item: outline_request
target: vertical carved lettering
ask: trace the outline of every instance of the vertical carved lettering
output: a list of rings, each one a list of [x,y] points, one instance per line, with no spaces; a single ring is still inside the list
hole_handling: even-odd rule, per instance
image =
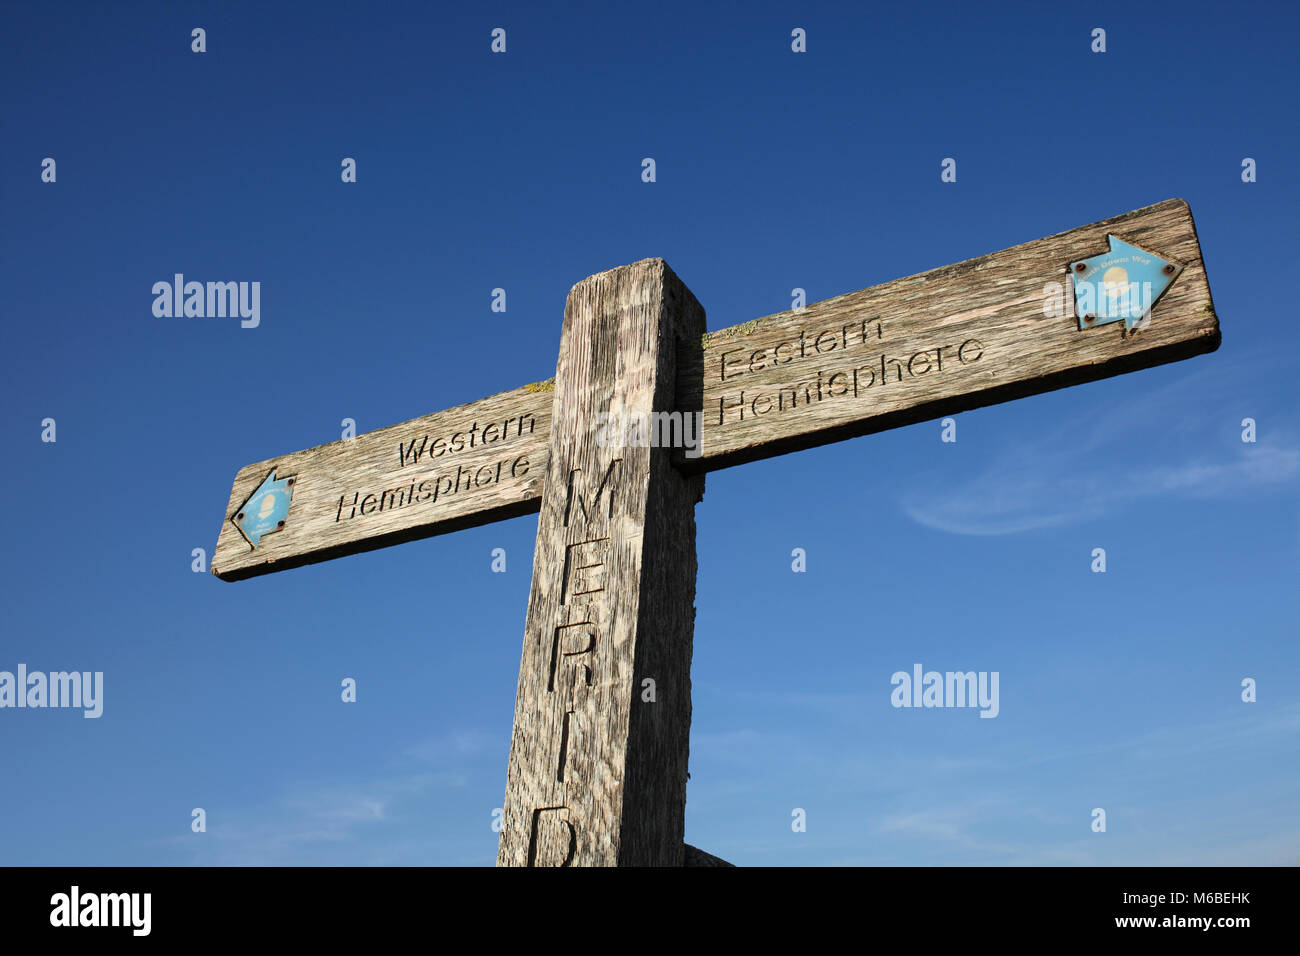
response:
[[[610,539],[598,539],[567,546],[566,550],[560,601],[562,605],[574,603],[574,599],[604,591],[606,584],[606,560]],[[594,598],[587,596],[581,603],[588,603]]]
[[[569,866],[573,859],[577,848],[577,831],[569,817],[568,807],[544,807],[533,811],[527,863],[531,867],[560,867]]]
[[[556,781],[565,783],[572,740],[576,742],[579,725],[578,709],[585,703],[587,691],[593,684],[598,635],[597,627],[589,622],[556,627],[553,644],[547,693],[555,695],[563,714],[556,766]]]
[[[548,691],[561,693],[564,704],[570,704],[577,696],[581,688],[590,687],[592,683],[597,637],[596,627],[588,622],[556,627],[553,642]]]
[[[575,522],[574,504],[577,504],[578,512],[584,524],[590,523],[596,517],[603,495],[606,504],[605,519],[612,518],[615,506],[614,499],[618,484],[622,460],[613,460],[602,475],[588,506],[587,499],[591,494],[591,488],[584,486],[581,469],[573,469],[570,473],[564,523],[567,528]]]

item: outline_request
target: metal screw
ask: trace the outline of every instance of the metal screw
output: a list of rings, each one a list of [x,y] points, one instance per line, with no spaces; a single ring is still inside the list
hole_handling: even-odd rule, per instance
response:
[[[287,484],[288,486],[292,486],[294,484],[295,480],[294,478],[288,478],[287,480]]]
[[[1091,324],[1095,321],[1095,316],[1091,314],[1084,314],[1083,320],[1085,324]]]
[[[1075,263],[1074,270],[1079,273],[1083,273],[1087,268],[1084,263]]]
[[[277,528],[281,528],[285,526],[285,521],[280,519],[277,523]]]
[[[239,512],[236,517],[236,520],[241,520],[245,517],[243,512]]]
[[[1175,267],[1171,264],[1168,264],[1163,267],[1163,273],[1167,275],[1173,275],[1175,271]]]

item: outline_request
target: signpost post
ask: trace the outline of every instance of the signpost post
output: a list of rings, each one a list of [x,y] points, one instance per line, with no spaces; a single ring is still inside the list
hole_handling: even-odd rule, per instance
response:
[[[1186,202],[1171,200],[1020,246],[706,334],[703,309],[662,260],[650,259],[589,277],[568,295],[556,378],[356,437],[250,465],[236,475],[211,570],[223,580],[235,580],[540,511],[509,766],[498,865],[718,865],[722,862],[683,843],[696,563],[694,511],[709,471],[1191,357],[1218,348],[1220,337],[1195,228]]]

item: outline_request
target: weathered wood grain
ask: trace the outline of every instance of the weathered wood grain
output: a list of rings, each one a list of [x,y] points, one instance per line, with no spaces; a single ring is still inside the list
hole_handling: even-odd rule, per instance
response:
[[[617,414],[626,409],[670,411],[678,389],[689,393],[690,384],[676,381],[678,346],[698,342],[705,328],[703,309],[661,259],[649,259],[590,277],[574,287],[567,301],[556,380],[550,441],[521,664],[498,859],[498,865],[531,866],[684,865],[683,838],[690,714],[690,681],[696,569],[694,506],[703,492],[703,476],[686,477],[672,465],[670,448],[603,446],[593,425],[601,414]]]
[[[702,412],[700,455],[675,454],[683,470],[704,472],[1211,352],[1219,344],[1219,330],[1192,216],[1185,202],[1175,199],[1020,246],[717,331],[682,351],[683,380],[702,384],[676,395],[677,410]],[[214,574],[233,580],[536,511],[540,503],[553,395],[531,385],[400,425],[246,467],[237,474],[213,562]],[[1106,251],[1108,232],[1185,266],[1140,331],[1125,333],[1120,323],[1080,331],[1074,318],[1068,263]],[[528,472],[464,491],[340,520],[339,497],[411,488],[410,481],[442,481],[460,466],[481,469],[522,455],[528,459]],[[298,475],[287,525],[253,550],[232,523],[238,509],[273,467],[279,477]],[[407,465],[398,464],[397,443],[527,416],[533,429],[526,435]],[[1043,315],[1044,288],[1052,282],[1062,287],[1064,315],[1051,319]]]

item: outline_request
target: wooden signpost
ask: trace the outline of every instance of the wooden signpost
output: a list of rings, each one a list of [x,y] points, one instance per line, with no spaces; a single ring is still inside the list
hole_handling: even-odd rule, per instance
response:
[[[694,510],[709,471],[1211,352],[1221,340],[1191,213],[1184,201],[1172,200],[1006,250],[706,334],[702,307],[662,260],[650,259],[590,277],[573,288],[567,301],[556,378],[363,435],[250,465],[237,473],[213,560],[212,573],[233,581],[540,510],[508,774],[498,865],[722,865],[683,842],[696,564]],[[1113,311],[1090,303],[1154,275],[1156,292]]]

